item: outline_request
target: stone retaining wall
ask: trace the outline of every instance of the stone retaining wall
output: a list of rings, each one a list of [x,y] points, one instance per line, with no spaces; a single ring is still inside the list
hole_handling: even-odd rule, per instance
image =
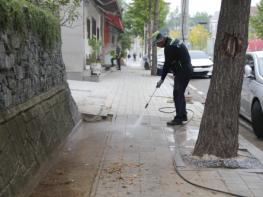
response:
[[[54,48],[48,49],[42,46],[40,39],[28,29],[26,34],[17,31],[10,26],[9,29],[0,29],[0,197],[11,197],[18,196],[20,191],[27,185],[28,181],[34,177],[52,152],[64,141],[79,120],[79,114],[75,103],[72,97],[66,81],[65,68],[62,58],[61,51],[61,44],[59,41]]]
[[[76,118],[78,111],[74,111],[75,105],[72,101],[70,93],[66,87],[57,87],[31,99],[24,103],[0,113],[0,192],[0,196],[6,197],[17,196],[21,188],[25,187],[28,180],[34,176],[45,160],[65,139],[74,126],[77,119],[73,120],[74,114]]]

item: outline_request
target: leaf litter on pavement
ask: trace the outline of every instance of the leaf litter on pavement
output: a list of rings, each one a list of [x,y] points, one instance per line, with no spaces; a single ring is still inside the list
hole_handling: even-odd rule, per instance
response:
[[[131,185],[133,184],[134,180],[141,176],[143,175],[138,171],[138,173],[134,173],[130,175],[126,176],[128,175],[123,176],[125,175],[123,174],[127,174],[127,173],[130,169],[134,169],[139,168],[144,164],[142,163],[125,163],[115,162],[110,165],[110,166],[103,170],[108,174],[116,176],[112,182],[121,181],[126,184]],[[126,188],[126,186],[121,186],[124,188]]]

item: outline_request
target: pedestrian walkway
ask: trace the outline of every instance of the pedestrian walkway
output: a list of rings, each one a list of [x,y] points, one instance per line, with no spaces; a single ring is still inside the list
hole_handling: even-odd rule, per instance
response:
[[[240,144],[243,151],[247,150],[244,157],[255,157],[259,168],[249,169],[236,169],[196,167],[186,161],[184,155],[190,153],[195,143],[203,110],[203,105],[195,101],[187,103],[188,115],[192,120],[185,126],[167,127],[166,122],[173,118],[173,114],[159,112],[162,110],[168,111],[172,108],[159,109],[165,107],[173,107],[172,98],[172,80],[167,78],[161,88],[157,90],[146,110],[145,105],[155,89],[159,77],[152,76],[139,65],[123,67],[121,71],[115,71],[108,74],[99,83],[87,82],[69,81],[69,85],[80,109],[89,101],[92,106],[95,102],[100,106],[108,109],[106,119],[92,122],[82,122],[73,134],[69,138],[62,152],[57,161],[42,180],[32,195],[32,197],[112,197],[178,197],[191,196],[195,197],[220,196],[230,196],[224,194],[196,187],[186,182],[176,173],[176,168],[187,180],[201,185],[246,196],[263,196],[263,183],[262,166],[263,160],[262,153],[240,136]],[[84,111],[89,111],[86,104]]]

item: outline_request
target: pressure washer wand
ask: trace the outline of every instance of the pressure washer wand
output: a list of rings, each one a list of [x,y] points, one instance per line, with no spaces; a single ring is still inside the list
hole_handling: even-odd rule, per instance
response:
[[[145,110],[148,106],[151,100],[155,93],[158,88],[156,88],[150,98],[148,102],[146,103],[145,108]]]

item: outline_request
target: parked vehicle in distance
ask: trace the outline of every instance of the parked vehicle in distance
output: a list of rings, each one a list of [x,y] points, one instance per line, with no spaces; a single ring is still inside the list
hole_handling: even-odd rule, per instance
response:
[[[246,58],[245,71],[243,82],[241,95],[240,110],[240,114],[244,117],[250,121],[251,121],[254,132],[257,137],[263,137],[263,110],[262,112],[263,106],[263,51],[258,51],[256,52],[249,52],[246,54]]]
[[[210,60],[208,55],[203,51],[194,50],[190,50],[189,53],[191,58],[191,62],[193,67],[193,76],[206,76],[210,77],[212,74],[213,66],[213,62]],[[158,53],[157,56],[157,75],[161,75],[165,59],[164,54],[162,53]]]
[[[190,58],[191,56],[191,61],[193,68],[193,76],[206,76],[211,77],[213,68],[213,63],[211,59],[209,58],[208,54],[203,51],[197,50],[189,50]]]

